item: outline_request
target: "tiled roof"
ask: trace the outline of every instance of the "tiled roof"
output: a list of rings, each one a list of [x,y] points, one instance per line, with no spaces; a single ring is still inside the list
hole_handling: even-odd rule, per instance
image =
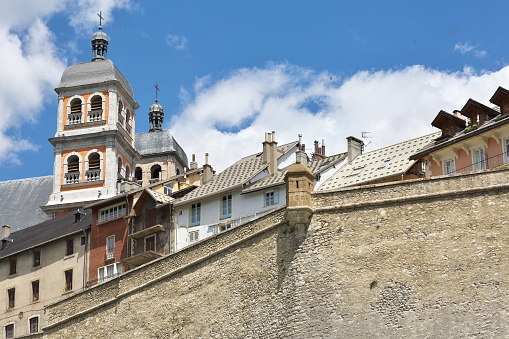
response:
[[[62,75],[58,88],[62,88],[101,83],[114,80],[118,81],[129,95],[134,98],[133,88],[127,80],[115,66],[111,60],[106,59],[104,60],[99,60],[90,62],[74,64],[66,69]]]
[[[169,131],[165,130],[157,131],[141,133],[137,133],[134,138],[135,148],[141,156],[147,156],[153,154],[168,152],[176,152],[185,164],[189,163],[188,162],[187,156],[181,146],[178,144]]]
[[[85,210],[85,214],[79,222],[75,223],[75,216],[72,212],[43,222],[38,224],[10,234],[7,238],[13,241],[4,241],[5,245],[4,249],[0,250],[0,259],[41,245],[48,242],[82,231],[91,226],[92,214],[90,210]]]
[[[413,154],[411,156],[412,159],[416,159],[425,155],[456,143],[470,138],[483,133],[487,131],[504,125],[509,123],[509,115],[499,115],[488,121],[487,121],[476,129],[471,128],[457,133],[451,137],[443,139],[429,141],[431,142],[422,149],[417,151]]]
[[[273,186],[280,185],[284,183],[284,178],[290,166],[287,166],[286,168],[279,170],[276,174],[267,176],[259,180],[245,188],[242,192],[246,193],[262,189]],[[308,162],[308,166],[311,171],[315,176],[323,171],[328,168],[336,164],[347,157],[346,153],[339,154],[330,156],[323,158],[313,160]]]
[[[351,163],[343,166],[319,187],[317,191],[331,190],[343,187],[354,186],[376,181],[391,177],[396,175],[403,174],[415,164],[416,160],[409,160],[409,156],[424,147],[441,134],[441,132],[435,132],[435,133],[406,141],[357,156]]]
[[[0,226],[5,225],[11,226],[11,230],[14,231],[29,227],[49,219],[49,217],[41,210],[40,206],[46,205],[53,190],[53,176],[38,177],[14,180],[0,182]]]
[[[210,182],[197,188],[177,201],[177,204],[207,197],[207,196],[232,189],[242,185],[251,179],[256,175],[265,169],[268,165],[262,163],[262,153],[251,155],[241,159],[217,175],[214,175]],[[278,146],[278,150],[281,155],[286,153],[299,143],[297,142],[294,142]]]
[[[163,204],[169,203],[173,201],[175,199],[168,195],[152,190],[147,188],[146,190],[158,203]]]

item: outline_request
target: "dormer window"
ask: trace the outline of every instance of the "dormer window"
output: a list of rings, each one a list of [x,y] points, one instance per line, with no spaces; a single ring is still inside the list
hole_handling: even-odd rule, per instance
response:
[[[77,124],[82,122],[82,103],[81,99],[77,98],[73,98],[70,104],[70,113],[68,116],[68,124]]]

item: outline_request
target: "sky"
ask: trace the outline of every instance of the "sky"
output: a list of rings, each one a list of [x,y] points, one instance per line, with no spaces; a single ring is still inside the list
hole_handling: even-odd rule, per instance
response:
[[[133,86],[135,97],[140,106],[136,113],[136,133],[148,131],[148,110],[155,98],[155,83],[159,85],[159,103],[165,107],[164,128],[168,129],[190,157],[195,153],[200,166],[204,163],[204,153],[209,153],[209,162],[218,172],[242,157],[261,151],[265,132],[275,131],[277,143],[282,144],[297,140],[300,133],[309,153],[314,141],[325,142],[327,155],[345,152],[347,136],[366,137],[365,152],[434,132],[431,122],[439,111],[461,109],[469,97],[489,105],[489,99],[499,86],[509,88],[509,47],[504,38],[505,23],[497,13],[509,13],[509,1],[491,1],[488,6],[478,1],[311,1],[299,0],[259,1],[93,0],[0,0],[0,181],[53,174],[53,146],[47,141],[56,133],[57,97],[54,91],[65,68],[75,63],[91,61],[90,37],[99,25],[97,13],[101,11],[104,18],[103,29],[110,37],[108,56]]]

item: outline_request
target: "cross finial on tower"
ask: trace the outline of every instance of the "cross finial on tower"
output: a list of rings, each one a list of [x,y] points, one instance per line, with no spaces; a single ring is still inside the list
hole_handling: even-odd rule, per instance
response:
[[[100,22],[99,29],[103,28],[102,27],[102,20],[104,20],[104,18],[102,16],[102,11],[99,11],[101,12],[96,14],[99,16]]]
[[[157,82],[154,86],[156,90],[156,100],[155,100],[157,104],[158,100],[158,94],[159,88]]]

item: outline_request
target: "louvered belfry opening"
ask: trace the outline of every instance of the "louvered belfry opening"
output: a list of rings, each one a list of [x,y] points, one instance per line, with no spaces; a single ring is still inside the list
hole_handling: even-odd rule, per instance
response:
[[[98,153],[92,153],[89,157],[89,169],[91,170],[100,169],[100,157]]]
[[[91,110],[101,110],[102,108],[102,98],[99,96],[97,95],[93,97],[91,101]]]
[[[78,172],[79,170],[79,160],[78,156],[74,155],[68,158],[68,172]]]
[[[71,114],[81,113],[82,109],[82,105],[81,100],[76,98],[71,101]]]

